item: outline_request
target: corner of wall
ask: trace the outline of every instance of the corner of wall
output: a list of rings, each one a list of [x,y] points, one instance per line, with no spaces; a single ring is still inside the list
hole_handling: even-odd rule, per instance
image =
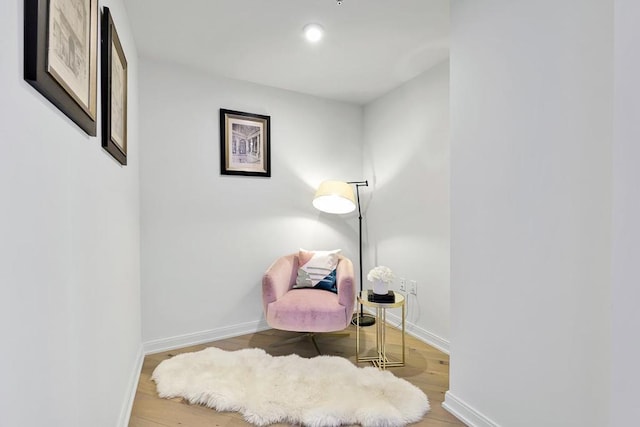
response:
[[[137,390],[144,360],[144,354],[143,345],[141,344],[138,351],[133,367],[131,371],[129,381],[124,395],[125,397],[119,417],[118,422],[118,427],[126,427],[129,425],[131,413]]]

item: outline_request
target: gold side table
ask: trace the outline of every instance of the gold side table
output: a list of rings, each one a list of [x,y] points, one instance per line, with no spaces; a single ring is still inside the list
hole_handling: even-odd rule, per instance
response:
[[[360,328],[359,316],[356,324],[357,328],[356,337],[356,363],[369,362],[380,369],[384,370],[389,367],[397,367],[404,366],[405,362],[405,299],[403,295],[394,291],[395,302],[385,303],[369,301],[367,297],[368,291],[364,290],[357,296],[358,303],[368,307],[375,308],[376,312],[376,356],[360,356]],[[386,346],[386,310],[389,308],[397,308],[402,307],[402,350],[401,361],[392,361],[387,357]]]

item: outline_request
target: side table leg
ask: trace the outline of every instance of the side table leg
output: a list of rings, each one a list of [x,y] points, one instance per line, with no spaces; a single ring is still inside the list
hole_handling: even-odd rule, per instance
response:
[[[381,313],[380,311],[381,309],[377,307],[376,310],[376,350],[379,356],[381,350],[380,343],[380,317]]]
[[[382,328],[381,334],[382,358],[382,365],[381,365],[383,370],[386,370],[387,365],[386,346],[386,309],[382,307],[382,324],[381,328]]]
[[[403,302],[401,311],[402,315],[402,366],[406,365],[405,364],[405,311],[406,307],[404,303]]]
[[[360,362],[360,316],[356,316],[356,364]]]

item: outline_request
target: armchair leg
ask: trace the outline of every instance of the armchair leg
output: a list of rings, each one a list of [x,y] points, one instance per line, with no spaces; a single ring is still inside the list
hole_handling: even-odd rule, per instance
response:
[[[299,342],[303,340],[308,337],[312,337],[313,333],[302,333],[295,336],[276,343],[270,344],[269,347],[278,347],[287,345]]]
[[[317,333],[309,332],[305,333],[301,333],[298,335],[288,339],[272,344],[268,347],[279,347],[299,342],[307,338],[309,338],[311,341],[318,354],[318,355],[322,355],[322,351],[320,349],[316,340]],[[341,337],[345,337],[351,335],[348,333],[322,333],[322,336]]]
[[[318,345],[315,338],[315,334],[310,334],[310,338],[318,354],[320,355],[322,354]]]

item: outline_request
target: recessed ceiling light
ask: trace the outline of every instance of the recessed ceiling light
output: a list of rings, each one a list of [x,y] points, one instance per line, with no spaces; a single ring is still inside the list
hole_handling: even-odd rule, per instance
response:
[[[310,42],[314,43],[319,41],[323,37],[324,31],[323,27],[318,24],[308,24],[303,28],[306,39]]]

